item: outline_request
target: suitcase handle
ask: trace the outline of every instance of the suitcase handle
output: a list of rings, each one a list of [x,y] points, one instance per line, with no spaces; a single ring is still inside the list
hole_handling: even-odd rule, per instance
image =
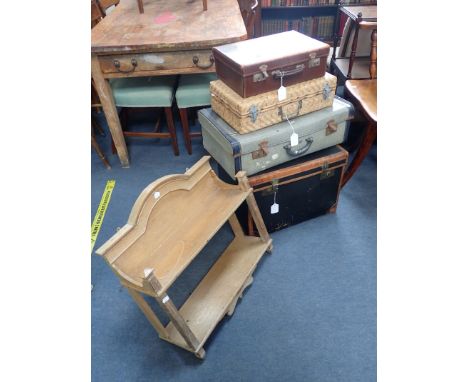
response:
[[[275,79],[279,79],[282,77],[286,77],[294,75],[300,73],[305,69],[305,65],[303,64],[298,64],[294,69],[288,70],[278,70],[272,71],[272,75]]]
[[[289,155],[292,156],[298,156],[303,154],[309,149],[313,142],[313,139],[311,138],[307,138],[306,141],[306,145],[300,149],[296,150],[293,150],[290,144],[284,146],[284,148]]]
[[[193,63],[198,67],[202,69],[207,69],[211,67],[214,63],[215,61],[213,55],[209,55],[211,56],[209,57],[210,63],[208,64],[200,64],[199,62],[199,58],[196,54],[192,59]]]
[[[297,110],[295,114],[293,115],[286,115],[283,111],[283,106],[279,106],[278,111],[278,115],[280,115],[283,122],[289,118],[295,118],[300,115],[299,114],[302,107],[302,100],[299,100],[297,104]]]

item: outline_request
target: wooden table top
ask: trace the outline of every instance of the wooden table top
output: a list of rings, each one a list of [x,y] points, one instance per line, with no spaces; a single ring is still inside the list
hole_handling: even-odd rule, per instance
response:
[[[213,0],[208,2],[208,11],[203,11],[202,0],[146,0],[144,4],[144,14],[139,13],[136,0],[122,0],[119,6],[92,29],[92,52],[98,54],[161,51],[176,51],[194,49],[204,49],[246,39],[247,34],[239,8],[237,0]]]
[[[369,21],[377,21],[377,6],[375,5],[369,5],[367,6],[353,6],[341,7],[342,11],[354,20],[358,19],[357,18],[357,16],[361,11],[362,15],[362,20]]]
[[[345,82],[345,86],[353,99],[360,105],[367,116],[374,124],[377,124],[377,79],[370,79],[368,80],[349,80]]]

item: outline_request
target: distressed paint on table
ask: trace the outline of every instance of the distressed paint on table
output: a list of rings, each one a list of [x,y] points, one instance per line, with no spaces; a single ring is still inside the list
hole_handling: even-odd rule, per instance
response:
[[[211,2],[208,10],[204,12],[198,1],[190,2],[186,0],[150,0],[145,5],[145,14],[139,14],[135,0],[122,0],[119,6],[107,17],[98,24],[92,31],[92,52],[97,54],[114,53],[126,53],[130,50],[158,50],[201,49],[224,44],[246,38],[246,31],[238,5],[237,0],[218,0]],[[169,15],[173,17],[161,18],[161,15]]]
[[[208,10],[204,12],[198,1],[178,0],[155,0],[145,3],[145,13],[139,14],[137,3],[133,0],[122,0],[113,12],[102,20],[92,31],[92,72],[114,142],[123,167],[129,167],[129,161],[122,130],[108,82],[108,78],[119,77],[152,76],[190,73],[213,72],[215,68],[211,58],[211,47],[247,39],[247,34],[239,8],[237,0],[220,0],[212,1]],[[120,65],[117,69],[113,60],[118,60]],[[136,60],[137,66],[132,65]]]

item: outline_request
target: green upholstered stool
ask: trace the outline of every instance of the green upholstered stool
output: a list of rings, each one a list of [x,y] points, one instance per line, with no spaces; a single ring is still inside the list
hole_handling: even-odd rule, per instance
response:
[[[191,138],[202,134],[198,132],[190,133],[187,110],[189,108],[211,105],[210,82],[216,80],[217,78],[215,73],[203,73],[199,74],[181,75],[176,93],[176,100],[179,111],[181,122],[183,129],[185,145],[189,154],[192,154]]]
[[[177,140],[171,107],[173,102],[175,88],[177,81],[177,76],[159,76],[155,77],[145,77],[125,78],[111,79],[110,84],[113,94],[116,106],[124,108],[146,108],[150,107],[163,108],[165,113],[168,129],[167,133],[160,132],[160,118],[158,118],[154,132],[133,132],[123,130],[124,136],[128,136],[152,138],[170,138],[175,155],[179,155]]]

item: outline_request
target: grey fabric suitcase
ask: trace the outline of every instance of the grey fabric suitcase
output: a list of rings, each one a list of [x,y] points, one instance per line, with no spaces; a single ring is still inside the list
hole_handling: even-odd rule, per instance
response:
[[[294,159],[342,143],[346,138],[350,120],[354,115],[354,109],[352,104],[345,100],[335,96],[332,106],[296,118],[292,120],[294,131],[299,137],[299,144],[291,147],[290,137],[293,132],[292,128],[287,121],[283,122],[246,134],[240,134],[233,129],[219,116],[210,108],[199,110],[198,115],[202,128],[203,146],[233,179],[238,171],[243,170],[249,176]]]

